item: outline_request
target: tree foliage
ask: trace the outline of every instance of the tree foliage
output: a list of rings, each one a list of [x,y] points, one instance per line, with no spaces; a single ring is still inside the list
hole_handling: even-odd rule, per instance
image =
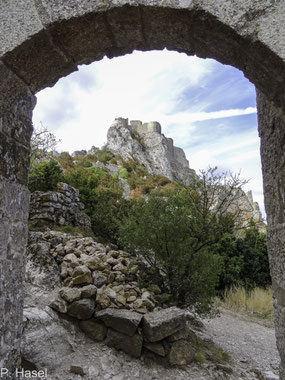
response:
[[[36,191],[55,191],[57,188],[57,184],[62,181],[63,178],[62,169],[58,162],[54,160],[49,160],[51,161],[35,162],[34,164],[30,169],[28,180],[28,187],[31,192]]]
[[[121,216],[125,213],[129,203],[122,198],[122,189],[118,182],[118,178],[114,177],[99,167],[87,167],[89,168],[79,167],[66,172],[64,178],[65,182],[79,190],[80,199],[85,204],[85,211],[91,219],[92,229],[95,235],[104,242],[109,242],[118,243],[118,230]]]
[[[238,239],[237,243],[237,247],[239,254],[243,259],[243,266],[240,275],[241,279],[243,283],[246,288],[251,289],[257,286],[260,287],[265,287],[271,284],[271,280],[269,266],[267,247],[266,235],[258,230],[257,226],[253,222],[250,227],[246,230],[246,234],[244,239]]]
[[[141,255],[150,265],[157,268],[164,276],[165,286],[170,293],[173,301],[180,306],[194,305],[199,313],[210,312],[223,262],[220,255],[216,254],[216,246],[222,239],[226,233],[231,233],[236,219],[228,211],[232,201],[236,198],[237,191],[243,183],[237,175],[228,177],[224,174],[218,174],[216,169],[210,169],[201,173],[201,178],[197,179],[190,187],[186,187],[166,198],[151,194],[147,199],[141,199],[135,202],[128,216],[120,228],[120,239],[125,248],[137,255]]]

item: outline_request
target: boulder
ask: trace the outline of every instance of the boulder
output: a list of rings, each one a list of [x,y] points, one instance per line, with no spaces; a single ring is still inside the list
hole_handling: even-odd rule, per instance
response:
[[[81,298],[88,298],[96,295],[97,290],[96,286],[92,285],[87,285],[85,286],[80,289],[81,293]]]
[[[97,293],[96,300],[96,307],[99,307],[101,311],[101,309],[106,309],[110,306],[111,302],[110,298],[105,294],[103,293]]]
[[[73,283],[74,285],[85,284],[92,284],[92,277],[90,269],[88,268],[84,265],[79,265],[81,266],[77,266],[72,273]]]
[[[94,271],[92,275],[93,279],[93,284],[98,288],[99,288],[105,284],[107,283],[107,278],[102,272],[98,271]]]
[[[161,340],[173,334],[182,329],[186,327],[186,313],[182,310],[175,307],[169,308],[158,311],[154,311],[146,314],[143,318],[143,331],[145,339],[150,342],[156,342]]]
[[[38,232],[31,232],[29,235],[29,242],[27,247],[26,256],[26,282],[34,286],[40,287],[44,289],[50,290],[61,284],[60,283],[60,274],[59,267],[55,260],[52,256],[50,252],[51,244],[42,238],[42,233]]]
[[[105,344],[118,350],[122,350],[123,351],[129,355],[134,357],[139,358],[141,354],[142,348],[143,340],[142,336],[136,334],[132,336],[127,335],[109,328],[107,333],[107,337],[105,341]]]
[[[106,326],[111,327],[115,330],[125,334],[129,336],[133,336],[136,332],[143,317],[138,313],[127,310],[113,309],[109,308],[96,313],[96,318],[102,320]]]
[[[83,299],[76,301],[72,302],[68,307],[67,310],[67,314],[80,320],[86,320],[91,318],[94,312],[95,308],[95,301],[90,298],[86,298],[88,299]]]
[[[71,302],[79,300],[81,297],[81,290],[77,288],[70,288],[66,287],[61,289],[60,288],[59,294],[64,300],[71,303]]]
[[[101,322],[91,319],[92,320],[83,321],[79,321],[79,326],[84,333],[90,338],[93,340],[98,341],[102,341],[105,339],[107,332],[107,327]]]
[[[185,340],[179,340],[175,342],[174,342],[171,347],[168,359],[169,359],[169,363],[174,366],[184,366],[191,363],[194,359],[194,357],[195,353],[191,344],[191,343]]]
[[[60,297],[56,297],[54,300],[53,299],[49,305],[49,307],[50,307],[56,311],[60,313],[66,313],[67,311],[67,302]]]
[[[70,339],[70,333],[62,324],[57,314],[52,309],[48,308],[42,310],[35,307],[24,309],[24,317],[23,332],[21,346],[22,357],[27,361],[33,363],[38,368],[47,368],[51,370],[60,365],[66,359],[64,358],[73,351],[72,347],[72,343]]]

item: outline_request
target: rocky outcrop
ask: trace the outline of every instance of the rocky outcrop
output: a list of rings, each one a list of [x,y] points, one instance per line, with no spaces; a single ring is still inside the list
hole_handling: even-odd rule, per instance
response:
[[[76,189],[64,183],[58,183],[58,191],[50,191],[46,192],[36,191],[31,194],[29,217],[30,222],[34,227],[55,226],[64,226],[69,225],[81,227],[87,231],[91,231],[91,223],[89,217],[83,212],[84,206],[79,197],[79,191]]]
[[[36,307],[28,307],[24,309],[24,320],[22,341],[21,345],[22,359],[29,363],[33,363],[33,366],[39,369],[44,368],[53,369],[62,363],[64,357],[73,351],[70,336],[71,334],[61,321],[58,315],[51,309],[47,307],[43,310]]]
[[[182,148],[175,147],[172,139],[164,136],[161,132],[161,125],[157,122],[142,123],[141,121],[132,121],[128,125],[128,119],[118,118],[113,123],[109,129],[107,135],[107,144],[105,149],[116,155],[120,155],[125,160],[132,159],[136,159],[143,165],[144,165],[150,174],[158,174],[163,175],[171,180],[175,180],[188,186],[196,175],[194,170],[189,168],[189,163]]]

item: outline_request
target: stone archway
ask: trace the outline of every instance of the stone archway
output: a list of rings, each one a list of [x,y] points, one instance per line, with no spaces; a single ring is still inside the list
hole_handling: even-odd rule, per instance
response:
[[[257,2],[246,0],[104,0],[3,0],[0,5],[0,220],[0,309],[3,314],[0,320],[0,366],[12,370],[18,365],[23,301],[22,289],[23,271],[23,256],[27,235],[28,193],[26,185],[29,156],[29,142],[32,129],[31,118],[35,100],[34,94],[44,87],[53,85],[58,79],[77,69],[77,65],[99,60],[105,55],[112,57],[122,55],[137,50],[169,49],[214,59],[241,69],[258,90],[258,110],[266,210],[268,217],[268,234],[271,268],[275,297],[277,342],[281,358],[281,378],[285,380],[285,231],[285,145],[285,29],[284,22],[285,10],[281,0],[261,0]]]

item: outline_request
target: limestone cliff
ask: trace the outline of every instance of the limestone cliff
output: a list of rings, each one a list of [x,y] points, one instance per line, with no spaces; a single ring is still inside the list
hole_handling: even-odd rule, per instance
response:
[[[161,132],[161,125],[157,122],[153,122],[143,123],[137,120],[131,121],[128,125],[128,119],[118,118],[113,123],[109,129],[107,135],[107,141],[106,150],[120,156],[125,160],[132,159],[136,159],[143,165],[144,165],[150,174],[158,174],[163,175],[171,180],[175,180],[185,185],[189,185],[196,174],[194,170],[189,168],[189,163],[184,153],[183,149],[174,146],[172,139],[164,136]]]

